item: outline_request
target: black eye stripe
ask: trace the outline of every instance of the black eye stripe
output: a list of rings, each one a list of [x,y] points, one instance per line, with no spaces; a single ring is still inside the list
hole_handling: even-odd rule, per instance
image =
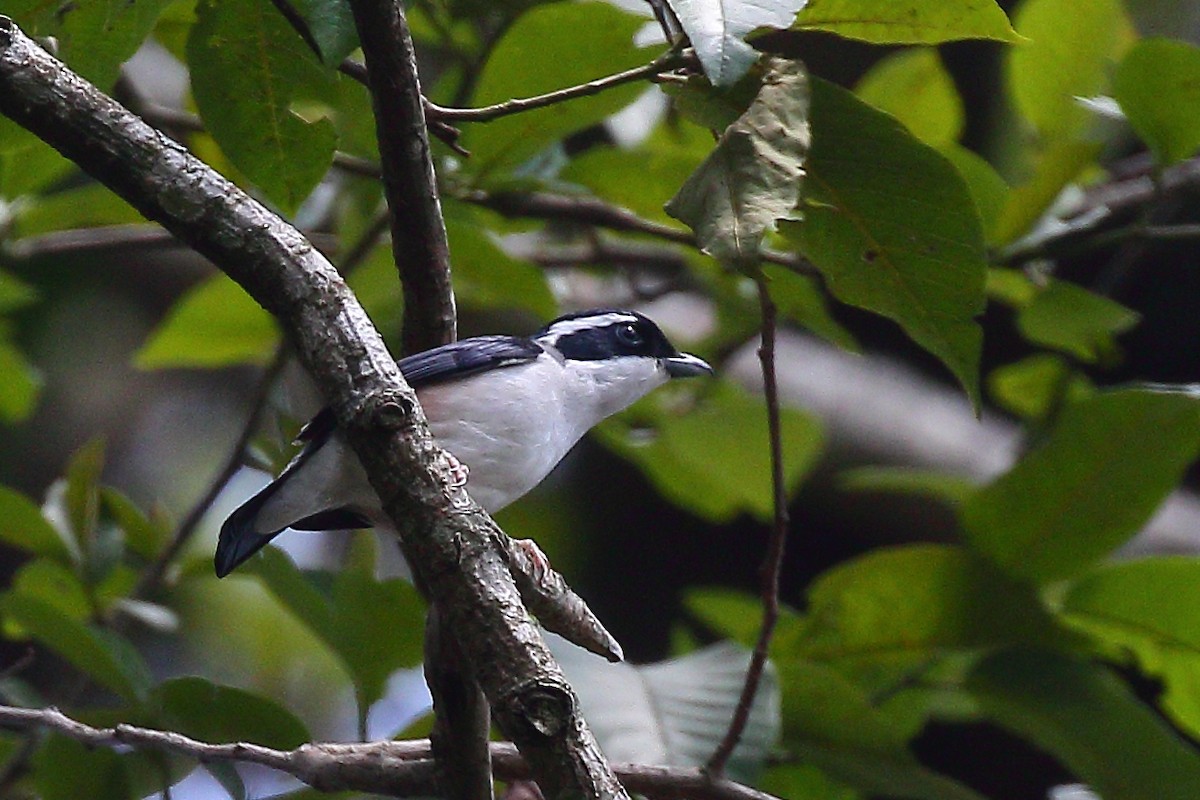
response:
[[[636,322],[625,321],[594,327],[582,327],[559,335],[553,343],[565,358],[572,360],[600,360],[624,356],[639,356],[655,358],[669,357],[677,353],[653,322],[640,320]]]

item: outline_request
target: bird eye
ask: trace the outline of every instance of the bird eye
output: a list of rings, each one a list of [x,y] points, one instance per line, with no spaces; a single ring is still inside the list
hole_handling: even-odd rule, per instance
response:
[[[645,340],[643,336],[634,324],[626,324],[617,328],[616,334],[619,341],[623,344],[630,347],[638,347],[644,344]]]

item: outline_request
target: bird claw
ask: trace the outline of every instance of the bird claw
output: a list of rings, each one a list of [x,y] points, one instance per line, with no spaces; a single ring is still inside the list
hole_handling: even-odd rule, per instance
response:
[[[513,546],[522,551],[529,560],[531,577],[539,584],[543,583],[551,568],[549,560],[544,552],[532,539],[513,540]]]
[[[448,467],[452,477],[449,487],[453,489],[459,488],[465,486],[468,480],[470,471],[468,466],[459,461],[453,454],[446,452]]]

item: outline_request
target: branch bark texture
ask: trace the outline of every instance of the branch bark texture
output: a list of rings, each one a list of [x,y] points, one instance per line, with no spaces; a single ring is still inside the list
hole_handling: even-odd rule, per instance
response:
[[[0,111],[39,136],[138,209],[218,265],[279,319],[360,458],[386,510],[402,532],[402,548],[431,599],[441,606],[472,664],[502,731],[519,746],[547,797],[626,797],[578,712],[577,699],[543,643],[538,628],[526,612],[505,561],[490,539],[500,530],[454,483],[445,454],[433,441],[416,398],[360,305],[331,264],[301,234],[216,172],[72,72],[33,42],[10,19],[0,16]]]
[[[352,0],[351,5],[368,72],[376,123],[385,194],[392,216],[392,242],[394,259],[401,275],[404,292],[403,346],[406,353],[415,353],[456,339],[456,316],[452,289],[448,242],[437,190],[414,49],[403,9],[397,0]]]
[[[285,772],[323,791],[354,791],[396,796],[433,794],[443,789],[428,740],[389,741],[364,744],[309,743],[294,750],[278,750],[250,743],[210,744],[173,732],[122,724],[109,728],[96,728],[73,719],[55,708],[34,709],[0,706],[0,728],[15,730],[48,729],[93,747],[133,746],[181,755],[202,762],[233,762],[252,763]],[[774,796],[729,780],[711,780],[698,769],[621,764],[615,768],[630,790],[653,798],[693,798],[697,800],[776,800]],[[530,778],[530,768],[514,746],[508,743],[493,742],[490,747],[498,779],[508,782]]]

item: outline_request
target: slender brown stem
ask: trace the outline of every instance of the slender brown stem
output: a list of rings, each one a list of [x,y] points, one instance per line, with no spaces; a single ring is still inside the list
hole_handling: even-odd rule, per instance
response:
[[[412,354],[456,339],[456,312],[451,280],[449,248],[439,200],[414,49],[403,9],[398,0],[354,0],[351,4],[369,76],[382,167],[385,196],[391,212],[393,253],[403,286],[405,312],[402,339],[405,352]]]
[[[641,234],[694,247],[698,246],[695,235],[690,231],[646,219],[628,210],[594,197],[565,195],[542,192],[489,192],[481,190],[471,190],[457,195],[457,199],[489,209],[509,218],[525,218],[575,222],[617,231]],[[763,261],[780,265],[798,273],[814,277],[820,274],[807,260],[794,254],[765,250],[759,255]]]
[[[777,310],[768,290],[767,279],[759,272],[757,282],[762,319],[761,345],[758,351],[762,369],[768,425],[774,510],[773,522],[767,553],[761,569],[761,593],[763,615],[759,636],[753,652],[737,707],[725,736],[704,767],[709,776],[719,777],[744,732],[766,663],[779,612],[779,586],[789,522],[783,462],[780,412],[775,357],[777,323]]]
[[[131,596],[143,597],[155,591],[162,583],[171,565],[195,533],[200,521],[232,478],[242,466],[245,451],[259,427],[271,388],[286,362],[286,347],[280,343],[276,349],[271,361],[259,378],[252,399],[250,413],[226,459],[204,493],[193,505],[176,528],[169,543],[147,567],[141,574]]]
[[[581,84],[526,98],[517,98],[486,106],[474,108],[455,108],[445,107],[429,102],[427,106],[427,114],[432,119],[456,123],[465,122],[486,122],[507,116],[568,101],[576,98],[593,95],[617,86],[658,75],[663,72],[679,68],[691,62],[689,57],[672,50],[661,55],[645,65],[630,69]]]

